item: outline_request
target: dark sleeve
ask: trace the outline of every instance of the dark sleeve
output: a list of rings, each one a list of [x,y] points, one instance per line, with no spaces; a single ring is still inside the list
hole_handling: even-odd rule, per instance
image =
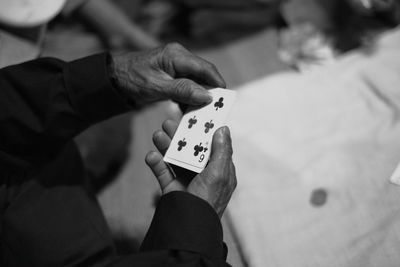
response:
[[[19,166],[43,160],[52,156],[60,150],[64,144],[90,125],[128,110],[128,106],[111,85],[107,69],[107,54],[99,54],[67,63],[60,60],[49,58],[44,58],[0,69],[0,164],[14,165]]]
[[[146,266],[178,266],[182,267],[207,266],[231,266],[226,263],[227,249],[223,241],[223,235],[221,223],[219,217],[208,203],[201,199],[191,194],[184,192],[176,191],[167,194],[162,197],[156,209],[152,222],[143,242],[140,249],[140,253],[130,256],[123,257],[118,261],[109,266],[111,267]]]

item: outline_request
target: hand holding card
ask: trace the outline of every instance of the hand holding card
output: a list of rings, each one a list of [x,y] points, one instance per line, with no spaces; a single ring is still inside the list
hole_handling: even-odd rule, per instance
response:
[[[202,107],[190,108],[183,116],[169,148],[164,157],[164,161],[187,169],[199,173],[203,170],[207,164],[210,154],[212,137],[216,129],[224,125],[230,110],[235,100],[236,92],[225,89],[217,88],[217,89],[208,90],[214,100],[211,103]]]
[[[180,167],[176,177],[164,161],[161,154],[163,154],[171,143],[171,139],[175,132],[178,126],[177,122],[170,120],[166,120],[163,125],[163,130],[157,131],[153,137],[153,141],[159,152],[149,152],[146,157],[146,162],[156,176],[164,195],[172,191],[185,191],[201,198],[206,201],[213,207],[217,214],[221,217],[225,209],[236,186],[236,179],[235,168],[232,162],[232,147],[229,129],[225,127],[218,129],[213,136],[212,143],[212,149],[210,161],[205,170],[198,174],[193,179],[193,173]]]

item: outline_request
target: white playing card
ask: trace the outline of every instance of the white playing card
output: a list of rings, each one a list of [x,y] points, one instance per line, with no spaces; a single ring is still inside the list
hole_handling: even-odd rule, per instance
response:
[[[204,169],[209,159],[211,148],[213,133],[219,128],[225,125],[225,122],[236,97],[236,92],[231,90],[216,88],[209,91],[214,100],[211,103],[200,108],[194,108],[190,109],[184,114],[168,149],[164,157],[164,161],[190,170],[199,173]]]

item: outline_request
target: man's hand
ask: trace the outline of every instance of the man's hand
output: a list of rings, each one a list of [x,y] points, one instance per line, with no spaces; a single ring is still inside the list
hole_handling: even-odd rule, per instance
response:
[[[135,52],[112,57],[110,69],[110,74],[116,83],[120,92],[132,102],[138,106],[142,106],[148,103],[161,100],[170,99],[183,104],[196,105],[206,104],[212,101],[207,91],[203,86],[214,87],[226,87],[225,82],[214,65],[198,57],[191,53],[179,44],[173,43],[166,46],[143,52]]]
[[[149,152],[146,157],[146,162],[153,172],[157,179],[164,194],[173,191],[186,191],[203,199],[209,203],[220,217],[221,217],[228,203],[237,183],[234,165],[232,161],[232,149],[230,133],[228,127],[221,127],[214,133],[210,160],[205,170],[191,179],[191,172],[181,169],[177,169],[175,178],[161,156],[165,153],[178,126],[177,122],[170,120],[163,122],[163,129],[154,133],[153,141],[159,152]]]

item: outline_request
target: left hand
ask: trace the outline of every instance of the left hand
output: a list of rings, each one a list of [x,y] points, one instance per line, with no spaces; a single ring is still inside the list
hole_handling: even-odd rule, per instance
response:
[[[212,99],[203,85],[210,87],[226,87],[225,82],[214,65],[191,53],[179,44],[173,43],[162,47],[147,51],[130,53],[117,56],[113,56],[110,68],[112,77],[114,78],[121,93],[137,106],[142,106],[149,103],[162,100],[171,99],[179,103],[191,105],[199,105],[211,103]]]
[[[171,143],[171,140],[178,126],[176,121],[168,120],[163,123],[162,130],[156,132],[153,136],[153,141],[159,152],[151,151],[146,156],[146,162],[156,177],[160,185],[163,195],[173,191],[184,191],[200,198],[210,204],[217,214],[221,217],[236,187],[237,183],[235,167],[232,161],[232,144],[230,134],[228,127],[221,127],[215,131],[212,142],[210,160],[204,170],[198,174],[178,167],[174,168],[175,176],[163,160],[163,156]]]

